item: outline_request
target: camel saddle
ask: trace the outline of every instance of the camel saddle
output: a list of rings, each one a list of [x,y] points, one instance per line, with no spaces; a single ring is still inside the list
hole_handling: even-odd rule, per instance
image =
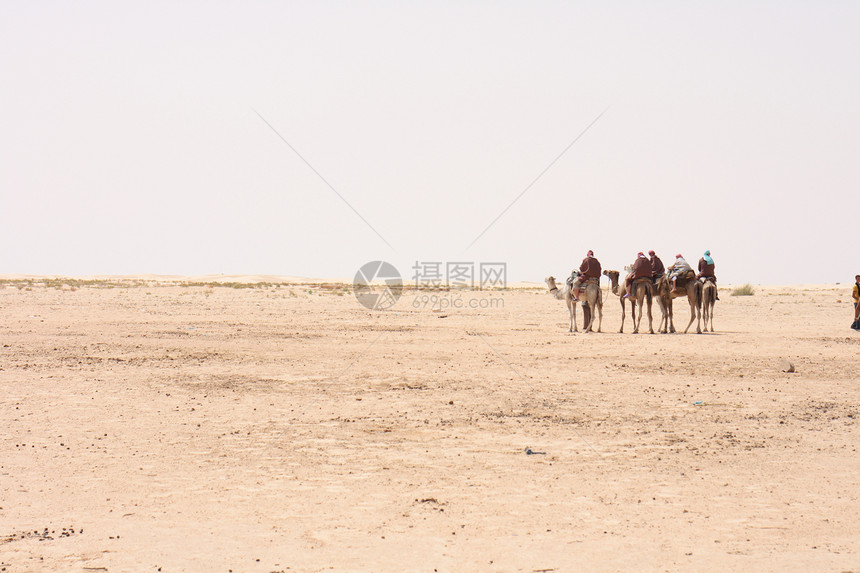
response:
[[[676,280],[676,285],[679,290],[683,290],[686,286],[687,282],[694,279],[696,274],[695,271],[690,270],[678,276]]]
[[[580,299],[584,292],[584,287],[588,285],[599,285],[599,278],[595,277],[589,277],[581,282],[580,286],[575,293],[576,298]]]

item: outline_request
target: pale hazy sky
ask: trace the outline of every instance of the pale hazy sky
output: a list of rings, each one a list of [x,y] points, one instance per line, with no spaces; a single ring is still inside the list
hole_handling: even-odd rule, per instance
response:
[[[668,264],[679,250],[694,264],[707,247],[713,252],[721,282],[783,283],[852,281],[860,266],[857,250],[860,147],[860,2],[18,2],[0,4],[0,273],[69,274],[269,274],[350,278],[366,260],[387,259],[409,278],[414,261],[507,262],[509,281],[566,275],[591,247],[605,267],[621,268],[640,250],[656,249]],[[603,116],[470,248],[466,247],[605,109]],[[370,224],[372,230],[256,114],[262,115]]]

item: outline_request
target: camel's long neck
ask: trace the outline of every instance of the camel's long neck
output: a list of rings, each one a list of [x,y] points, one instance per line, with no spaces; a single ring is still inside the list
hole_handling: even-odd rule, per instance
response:
[[[616,275],[614,275],[610,277],[611,283],[611,289],[613,294],[618,295],[619,281],[619,277]]]
[[[550,294],[556,298],[560,300],[564,300],[567,295],[567,286],[565,285],[564,289],[559,289],[555,283],[550,283],[552,284],[548,285]]]

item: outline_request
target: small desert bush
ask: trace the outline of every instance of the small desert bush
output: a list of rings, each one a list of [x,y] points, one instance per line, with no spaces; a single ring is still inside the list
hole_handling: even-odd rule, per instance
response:
[[[755,292],[754,287],[748,283],[732,290],[731,295],[734,296],[752,296]]]

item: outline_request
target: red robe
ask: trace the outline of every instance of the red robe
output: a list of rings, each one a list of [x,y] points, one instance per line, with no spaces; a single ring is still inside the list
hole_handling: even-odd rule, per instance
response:
[[[652,266],[650,261],[644,257],[637,257],[633,267],[633,271],[631,276],[631,280],[635,280],[640,278],[651,277],[652,275]]]
[[[601,275],[601,266],[598,260],[593,257],[586,257],[582,262],[580,269],[584,281],[588,278],[595,278],[599,279]]]

